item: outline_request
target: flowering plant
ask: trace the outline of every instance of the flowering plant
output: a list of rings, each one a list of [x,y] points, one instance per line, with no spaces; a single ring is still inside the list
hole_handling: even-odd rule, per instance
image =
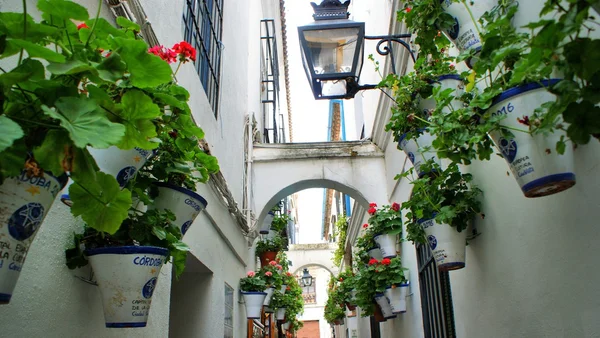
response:
[[[356,255],[361,262],[367,263],[370,257],[368,251],[378,246],[374,240],[374,236],[373,231],[369,228],[367,228],[363,235],[357,238],[356,245],[357,250],[356,251]]]
[[[325,305],[324,312],[324,317],[327,322],[331,324],[337,321],[345,318],[345,304],[343,300],[343,296],[337,288],[328,291],[328,298]]]
[[[338,280],[338,285],[337,287],[339,291],[343,298],[344,303],[354,304],[355,300],[352,297],[351,292],[356,289],[356,277],[351,267],[347,267],[346,270],[340,273],[337,278]]]
[[[408,282],[403,272],[408,269],[403,267],[400,256],[397,256],[392,258],[385,258],[380,261],[376,262],[376,268],[378,272],[376,278],[376,286],[377,292],[384,292],[386,287],[392,286],[393,287],[399,284]]]
[[[361,317],[367,317],[374,314],[374,298],[376,294],[375,283],[376,278],[375,267],[377,265],[370,265],[358,264],[358,271],[355,277],[356,303],[361,309]]]
[[[265,281],[260,274],[253,271],[248,271],[246,277],[240,279],[240,289],[245,292],[263,292],[267,287]]]
[[[283,248],[283,238],[278,235],[272,238],[266,238],[262,239],[257,242],[256,251],[256,255],[259,256],[263,253],[266,252],[278,252],[282,250]]]
[[[263,267],[259,270],[259,273],[266,283],[267,287],[275,287],[273,288],[278,289],[281,287],[283,278],[282,279],[281,270],[277,268],[279,265],[275,261],[271,261],[269,264]],[[272,265],[271,263],[276,263]]]
[[[293,299],[286,295],[281,293],[280,291],[276,289],[273,294],[269,307],[275,309],[283,308],[287,308],[291,303]]]
[[[402,232],[402,217],[399,204],[394,202],[392,205],[386,205],[376,210],[377,205],[375,203],[371,203],[369,211],[370,217],[368,221],[369,225],[370,225],[369,230],[373,235],[386,234],[398,234]]]

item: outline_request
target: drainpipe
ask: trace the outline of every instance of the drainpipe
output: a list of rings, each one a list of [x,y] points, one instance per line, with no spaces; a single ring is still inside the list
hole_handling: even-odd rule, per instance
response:
[[[248,115],[247,113],[246,118],[247,138],[247,143],[246,166],[246,197],[245,195],[246,203],[245,202],[246,210],[246,222],[249,228],[252,229],[254,228],[251,223],[251,204],[250,206],[251,199],[252,179],[251,172],[252,168],[253,144],[253,134],[252,119],[249,113]]]

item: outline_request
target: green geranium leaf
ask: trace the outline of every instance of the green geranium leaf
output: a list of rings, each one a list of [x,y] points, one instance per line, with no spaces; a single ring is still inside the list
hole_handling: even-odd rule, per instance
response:
[[[46,115],[60,120],[61,124],[68,132],[75,145],[80,148],[84,148],[88,145],[98,148],[106,148],[119,142],[125,133],[125,127],[120,124],[111,122],[101,111],[97,103],[93,100],[87,98],[69,97],[60,97],[55,104],[57,109],[52,109],[43,104],[42,108]]]
[[[154,226],[152,229],[153,234],[158,238],[161,240],[162,240],[166,239],[167,235],[167,233],[165,229],[161,227],[157,226]]]
[[[139,147],[143,149],[151,149],[156,148],[158,144],[149,141],[149,139],[157,136],[156,127],[151,120],[161,115],[161,112],[158,106],[152,102],[152,99],[141,91],[137,90],[130,90],[121,99],[122,109],[121,116],[125,121],[126,131],[125,136],[118,146],[123,149],[130,149],[134,147]]]
[[[18,124],[6,116],[2,115],[0,118],[0,152],[2,152],[13,144],[15,140],[19,139],[23,137],[24,133],[19,124]]]
[[[88,148],[74,148],[72,153],[73,158],[71,164],[71,177],[77,180],[81,180],[85,181],[88,180],[92,181],[96,180],[96,174],[99,170],[99,169],[95,161],[87,149]]]
[[[173,261],[173,265],[175,269],[175,274],[178,279],[183,272],[185,268],[186,259],[187,255],[187,251],[172,251],[171,253]]]
[[[172,72],[170,66],[158,56],[148,53],[148,45],[144,42],[140,40],[133,40],[122,38],[113,38],[114,48],[121,56],[128,66],[131,76],[130,80],[133,85],[140,88],[155,87],[170,82]]]
[[[16,176],[20,174],[24,167],[25,160],[27,157],[28,152],[25,144],[24,139],[20,139],[15,141],[12,146],[6,149],[0,153],[0,184],[7,177],[11,177]]]
[[[117,24],[122,27],[128,29],[138,32],[141,30],[139,25],[123,17],[119,16],[116,20]]]
[[[51,62],[65,62],[65,57],[62,55],[51,50],[50,49],[25,40],[15,39],[7,40],[7,49],[15,50],[17,48],[26,50],[30,58],[41,58]],[[2,57],[10,56],[8,55],[3,55]]]
[[[162,93],[157,93],[153,94],[153,96],[165,105],[167,105],[181,109],[187,111],[186,108],[189,110],[189,107],[188,107],[186,102],[182,101],[171,95],[166,94]]]
[[[73,19],[82,21],[86,20],[90,17],[86,8],[76,3],[71,1],[61,0],[39,0],[37,5],[38,9],[48,15],[50,15],[66,20]]]
[[[93,66],[88,63],[75,59],[76,60],[71,60],[65,63],[51,63],[47,66],[47,70],[56,75],[75,74],[88,71],[95,70]]]
[[[57,27],[35,23],[33,19],[30,15],[27,15],[25,19],[23,13],[17,13],[5,12],[0,14],[0,35],[6,35],[6,37],[16,39],[26,39],[32,42],[37,42],[41,41],[49,36],[55,35],[59,30]],[[23,30],[24,25],[24,18],[27,24],[26,37]]]
[[[205,135],[202,129],[198,127],[189,115],[179,115],[175,123],[175,128],[185,136],[191,137],[194,136],[201,140]]]
[[[96,180],[76,180],[69,190],[69,194],[73,203],[71,210],[74,216],[80,216],[88,225],[96,230],[113,234],[118,230],[121,224],[128,216],[128,210],[132,203],[131,196],[131,192],[127,189],[121,190],[119,184],[115,178],[102,172],[96,173]]]
[[[119,55],[115,53],[104,59],[97,67],[100,79],[111,82],[115,82],[122,78],[127,68],[126,64],[124,63]]]
[[[63,161],[65,161],[65,149],[71,146],[72,143],[67,132],[62,130],[52,130],[47,133],[42,144],[38,147],[34,149],[34,157],[39,163],[41,167],[52,172],[55,176],[60,175],[64,172],[63,165]]]
[[[15,84],[20,83],[26,81],[30,79],[35,80],[40,80],[44,79],[45,74],[44,67],[40,61],[34,60],[29,58],[24,60],[22,64],[11,71],[0,75],[0,84],[4,85],[6,88],[10,88]]]

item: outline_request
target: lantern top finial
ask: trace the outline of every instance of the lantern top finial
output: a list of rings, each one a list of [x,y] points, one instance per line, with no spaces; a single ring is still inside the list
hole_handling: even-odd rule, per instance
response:
[[[348,7],[350,4],[351,0],[347,0],[343,3],[339,0],[323,0],[318,6],[315,2],[311,2],[314,12],[313,17],[315,21],[322,20],[344,19],[348,19],[350,14],[348,11]]]

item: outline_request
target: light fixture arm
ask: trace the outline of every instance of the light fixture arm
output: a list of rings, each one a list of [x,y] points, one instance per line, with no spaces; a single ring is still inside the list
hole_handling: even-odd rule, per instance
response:
[[[385,56],[389,55],[391,58],[391,66],[393,74],[397,75],[395,67],[395,58],[393,53],[392,42],[400,43],[409,53],[414,63],[416,60],[415,56],[408,42],[401,39],[411,38],[412,34],[398,34],[396,35],[391,35],[369,36],[364,36],[365,40],[379,40],[376,46],[376,50],[379,55]]]

